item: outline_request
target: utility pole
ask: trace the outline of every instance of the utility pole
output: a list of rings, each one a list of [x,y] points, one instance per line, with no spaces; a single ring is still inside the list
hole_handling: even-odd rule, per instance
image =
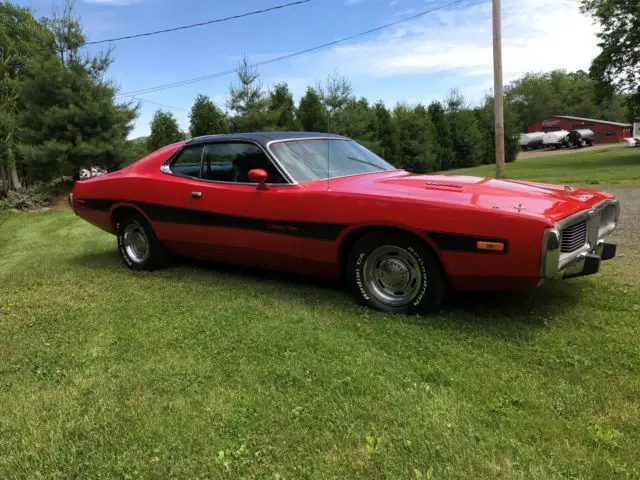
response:
[[[505,160],[504,131],[504,92],[502,68],[502,50],[501,27],[501,0],[493,0],[493,43],[494,65],[494,108],[495,130],[496,171],[496,178],[504,178]]]

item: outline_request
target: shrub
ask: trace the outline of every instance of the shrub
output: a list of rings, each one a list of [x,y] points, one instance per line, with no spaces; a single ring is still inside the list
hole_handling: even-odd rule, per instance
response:
[[[12,190],[7,193],[6,197],[0,199],[0,209],[13,209],[24,210],[44,207],[50,205],[52,200],[51,195],[47,193],[40,187],[32,187],[26,189],[16,190]]]
[[[46,189],[51,195],[58,196],[70,192],[73,186],[74,182],[73,178],[69,176],[60,176],[52,179],[47,185]]]

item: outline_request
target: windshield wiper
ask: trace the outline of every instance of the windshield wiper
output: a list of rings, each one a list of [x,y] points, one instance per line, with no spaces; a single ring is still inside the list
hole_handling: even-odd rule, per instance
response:
[[[385,169],[379,166],[365,160],[360,159],[356,157],[350,156],[346,156],[348,159],[361,163],[369,165],[377,169],[378,170],[385,170]]]

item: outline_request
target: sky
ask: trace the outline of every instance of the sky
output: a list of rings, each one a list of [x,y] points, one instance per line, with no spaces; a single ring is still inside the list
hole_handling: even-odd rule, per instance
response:
[[[336,72],[351,79],[354,94],[372,101],[383,100],[389,107],[400,101],[427,103],[443,99],[456,87],[471,105],[478,103],[493,87],[491,0],[463,0],[458,4],[382,31],[316,52],[260,67],[259,72],[265,89],[285,80],[298,100],[308,87]],[[107,76],[118,85],[120,94],[233,69],[245,53],[251,62],[258,62],[326,43],[383,25],[447,3],[452,0],[313,0],[308,3],[241,19],[169,33],[112,43],[114,61]],[[538,72],[561,68],[569,70],[588,69],[591,59],[597,55],[597,28],[590,19],[579,12],[580,0],[503,0],[503,64],[505,84],[527,72]],[[287,3],[292,0],[76,0],[75,7],[89,40],[95,41],[216,19]],[[183,129],[188,130],[190,107],[197,93],[210,96],[221,108],[225,108],[227,89],[235,80],[233,74],[189,85],[138,96],[143,102],[131,138],[147,135],[152,115],[158,108],[172,112]],[[37,16],[50,15],[52,0],[19,0],[18,4],[32,8]],[[108,45],[83,47],[95,53]]]

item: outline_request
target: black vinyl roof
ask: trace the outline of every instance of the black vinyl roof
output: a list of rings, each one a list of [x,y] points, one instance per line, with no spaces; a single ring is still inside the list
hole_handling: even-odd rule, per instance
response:
[[[346,140],[347,138],[339,135],[326,133],[314,132],[256,132],[254,133],[244,133],[230,134],[208,135],[194,138],[187,142],[187,145],[194,145],[216,141],[234,141],[242,140],[255,142],[263,146],[272,141],[281,140],[292,140],[308,138],[325,138]]]

